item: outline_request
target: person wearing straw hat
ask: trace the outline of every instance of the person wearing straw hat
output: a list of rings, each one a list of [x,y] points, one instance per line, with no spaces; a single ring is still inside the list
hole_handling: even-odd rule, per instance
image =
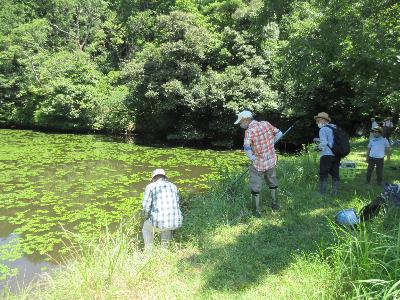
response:
[[[163,247],[167,247],[172,237],[172,231],[182,226],[183,217],[180,208],[180,201],[177,187],[172,183],[167,180],[166,174],[163,169],[157,169],[152,172],[151,183],[146,186],[142,203],[143,210],[146,217],[142,230],[145,248],[151,248],[154,237],[154,232],[156,231],[160,232],[161,238],[161,244]]]
[[[339,178],[339,174],[340,158],[335,156],[331,149],[333,146],[334,140],[334,136],[333,131],[330,127],[336,128],[336,125],[330,123],[331,119],[329,115],[325,112],[319,112],[314,118],[316,123],[319,128],[319,139],[315,139],[319,142],[318,147],[320,151],[320,161],[319,176],[320,182],[319,193],[325,196],[327,187],[327,181],[330,174],[332,177],[332,195],[337,195],[338,191],[340,176]]]
[[[373,137],[369,142],[366,160],[368,164],[366,179],[366,181],[369,185],[372,173],[376,165],[376,170],[377,184],[382,186],[383,174],[384,159],[385,153],[390,161],[390,145],[387,139],[382,136],[383,128],[377,126],[371,130]]]
[[[240,124],[241,128],[245,129],[244,146],[244,150],[251,163],[249,170],[250,176],[250,185],[252,200],[255,204],[255,214],[257,217],[261,217],[260,204],[260,194],[263,181],[265,180],[269,187],[272,201],[271,202],[271,208],[275,211],[281,209],[277,197],[278,182],[276,174],[276,162],[277,160],[274,145],[277,140],[283,135],[281,131],[266,121],[260,121],[260,122],[253,120],[253,116],[250,111],[244,110],[238,114],[237,119],[234,124]]]

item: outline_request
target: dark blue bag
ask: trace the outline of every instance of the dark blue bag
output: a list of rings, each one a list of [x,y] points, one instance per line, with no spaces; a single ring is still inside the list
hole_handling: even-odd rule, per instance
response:
[[[396,206],[400,206],[400,184],[385,184],[384,191],[384,196],[392,201]]]

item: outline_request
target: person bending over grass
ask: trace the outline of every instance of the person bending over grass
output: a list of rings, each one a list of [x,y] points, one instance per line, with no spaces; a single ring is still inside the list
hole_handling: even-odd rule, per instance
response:
[[[234,124],[240,124],[241,128],[245,129],[244,146],[244,151],[251,162],[250,169],[250,184],[252,199],[255,203],[255,214],[257,217],[261,217],[260,208],[260,193],[263,181],[264,179],[269,187],[272,199],[271,206],[272,210],[279,210],[280,206],[278,202],[276,193],[278,186],[278,181],[276,175],[276,155],[274,145],[275,142],[283,135],[281,131],[266,121],[259,122],[254,120],[251,111],[243,111],[238,114],[238,118]]]
[[[180,208],[178,189],[174,184],[168,181],[164,169],[155,169],[152,174],[152,182],[146,186],[142,204],[146,219],[143,225],[142,232],[145,246],[145,250],[151,248],[154,237],[154,231],[159,231],[161,236],[161,244],[163,247],[167,247],[172,237],[172,231],[182,226],[183,217]]]
[[[372,173],[376,165],[376,171],[377,181],[378,185],[382,185],[383,175],[384,156],[387,155],[388,161],[390,160],[390,146],[388,140],[382,136],[383,130],[381,127],[376,127],[371,130],[373,137],[369,140],[367,155],[366,160],[368,164],[367,174],[366,181],[369,185]]]

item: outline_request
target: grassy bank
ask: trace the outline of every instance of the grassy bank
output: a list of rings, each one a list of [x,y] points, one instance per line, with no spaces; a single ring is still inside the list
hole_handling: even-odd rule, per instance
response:
[[[262,191],[264,210],[261,219],[253,217],[246,179],[241,180],[234,185],[233,191],[227,192],[234,178],[218,183],[209,193],[191,198],[186,210],[184,227],[176,232],[174,242],[168,251],[155,246],[153,253],[141,252],[141,238],[129,222],[123,223],[118,231],[112,234],[106,232],[98,239],[89,244],[82,244],[71,250],[72,260],[53,274],[43,276],[38,282],[25,289],[15,296],[11,295],[6,297],[21,299],[309,299],[392,298],[399,297],[400,263],[400,234],[399,227],[400,213],[394,209],[355,231],[342,230],[333,224],[334,215],[340,209],[353,207],[358,210],[377,196],[383,190],[374,184],[364,185],[366,164],[364,158],[366,141],[359,140],[354,142],[354,150],[349,158],[357,161],[361,170],[354,179],[342,182],[339,195],[335,197],[321,197],[316,193],[318,160],[317,153],[305,152],[296,156],[280,156],[278,166],[280,183],[279,196],[283,209],[277,213],[272,212],[266,204],[269,199],[267,190]],[[394,182],[400,172],[389,167],[400,167],[400,155],[396,151],[385,167],[385,180]]]

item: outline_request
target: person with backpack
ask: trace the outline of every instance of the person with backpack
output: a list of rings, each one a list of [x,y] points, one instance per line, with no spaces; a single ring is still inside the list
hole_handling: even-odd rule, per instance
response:
[[[366,160],[368,164],[367,174],[366,181],[369,185],[372,173],[376,165],[376,169],[377,181],[378,185],[382,185],[384,159],[385,153],[390,161],[390,145],[387,139],[382,136],[384,130],[380,127],[376,127],[371,130],[373,137],[369,142]]]
[[[320,151],[320,166],[319,171],[320,185],[319,192],[322,196],[326,194],[328,176],[332,175],[332,195],[337,195],[338,191],[340,178],[339,174],[340,160],[350,152],[349,140],[347,134],[336,126],[335,124],[331,124],[331,119],[328,114],[324,112],[319,112],[314,118],[319,129],[319,142],[318,147]]]

